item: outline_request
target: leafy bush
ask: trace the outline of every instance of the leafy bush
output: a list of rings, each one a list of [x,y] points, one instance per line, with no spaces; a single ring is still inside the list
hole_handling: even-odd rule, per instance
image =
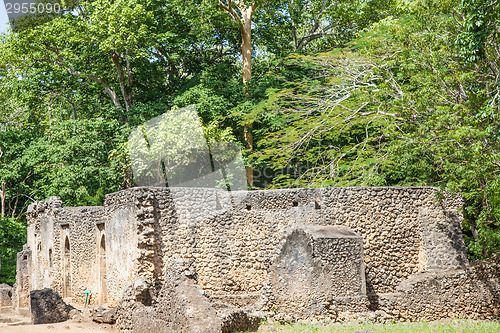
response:
[[[2,257],[1,260],[0,283],[6,283],[12,286],[15,282],[17,253],[22,250],[23,246],[26,242],[26,226],[24,221],[22,221],[10,218],[0,219],[0,253]]]

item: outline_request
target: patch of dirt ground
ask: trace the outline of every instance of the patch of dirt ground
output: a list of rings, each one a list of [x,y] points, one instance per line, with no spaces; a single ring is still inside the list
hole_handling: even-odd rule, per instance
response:
[[[82,320],[69,320],[65,322],[49,324],[29,325],[9,326],[9,323],[0,323],[0,333],[56,333],[85,332],[108,332],[119,333],[119,330],[108,324],[98,324],[92,321],[88,318],[82,318]]]

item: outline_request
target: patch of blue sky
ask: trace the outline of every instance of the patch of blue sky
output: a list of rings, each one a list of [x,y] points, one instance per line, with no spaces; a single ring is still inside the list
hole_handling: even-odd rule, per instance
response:
[[[10,31],[9,19],[7,13],[4,1],[1,1],[0,6],[0,33],[6,33]]]

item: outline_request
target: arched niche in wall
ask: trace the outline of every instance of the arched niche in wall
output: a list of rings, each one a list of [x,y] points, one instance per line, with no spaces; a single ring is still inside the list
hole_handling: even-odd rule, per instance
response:
[[[53,251],[51,247],[48,252],[48,257],[50,270],[51,269],[53,268]]]
[[[35,266],[36,264],[36,272],[38,272],[38,273],[41,278],[41,274],[43,274],[42,248],[42,244],[40,235],[37,234],[35,240],[36,238],[36,251],[35,255],[36,261]]]
[[[63,275],[63,297],[69,297],[72,295],[71,286],[71,249],[69,236],[69,232],[64,235],[63,248],[63,271],[62,269]]]
[[[97,261],[98,265],[97,269],[98,273],[98,283],[99,283],[98,287],[99,289],[97,302],[100,304],[103,304],[107,302],[107,297],[106,264],[106,246],[105,227],[103,223],[99,223],[101,224],[97,224],[98,233],[97,234],[97,240],[98,256]]]

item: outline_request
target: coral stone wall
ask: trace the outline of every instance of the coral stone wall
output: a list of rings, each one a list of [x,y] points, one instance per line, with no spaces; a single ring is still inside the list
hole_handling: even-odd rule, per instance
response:
[[[83,303],[85,299],[84,289],[91,289],[94,298],[99,297],[100,292],[97,277],[97,240],[96,231],[97,225],[103,221],[104,207],[63,207],[60,199],[54,196],[45,202],[41,202],[31,205],[27,213],[28,221],[28,245],[32,253],[30,278],[31,290],[50,288],[55,290],[63,297],[71,297],[74,302]],[[69,247],[69,254],[66,259],[66,241],[68,237]]]
[[[60,238],[61,233],[61,221],[69,221],[69,225],[70,255],[71,289],[70,293],[73,300],[78,303],[83,304],[85,300],[84,290],[91,290],[93,300],[97,299],[100,295],[100,290],[97,271],[98,269],[98,232],[96,225],[102,221],[104,210],[100,207],[76,207],[72,209],[66,208],[60,219],[54,234],[59,236],[54,239],[62,245],[58,249],[63,249],[65,240]]]
[[[141,198],[129,195],[129,191],[121,191],[112,196],[108,196],[105,203],[106,219],[104,220],[105,224],[106,248],[106,274],[107,302],[109,306],[116,306],[121,299],[124,291],[128,284],[138,276],[138,272],[143,268],[151,264],[147,260],[143,260],[143,265],[140,265],[138,242],[138,223],[137,215],[141,215],[140,208],[143,202]]]
[[[13,306],[16,310],[29,307],[29,296],[31,289],[31,265],[32,260],[31,255],[31,251],[25,243],[22,251],[17,254],[16,269],[16,282],[14,288]]]
[[[106,302],[111,306],[116,305],[129,284],[140,278],[161,284],[170,260],[174,259],[192,271],[201,287],[213,297],[226,298],[236,297],[256,300],[268,280],[271,266],[280,253],[288,235],[298,227],[342,225],[349,228],[362,237],[366,275],[367,293],[394,293],[399,283],[418,272],[447,270],[467,267],[468,263],[460,230],[460,215],[456,212],[460,202],[446,199],[439,202],[435,188],[334,188],[231,192],[202,188],[154,188],[136,187],[107,195],[104,207],[64,207],[57,196],[30,206],[28,213],[28,247],[32,252],[29,268],[31,289],[51,288],[79,303],[84,303],[83,289],[91,289],[93,304]],[[66,236],[70,246],[69,266],[65,254]]]
[[[198,188],[135,188],[107,195],[107,206],[120,200],[134,203],[133,213],[137,222],[140,255],[137,261],[141,277],[161,280],[166,260],[174,257],[182,260],[196,272],[199,285],[213,296],[259,294],[268,277],[270,265],[279,253],[286,237],[295,226],[310,225],[345,225],[363,237],[368,293],[384,293],[395,292],[397,285],[411,275],[422,271],[455,269],[468,266],[465,250],[460,231],[460,217],[457,213],[457,206],[461,203],[450,200],[439,201],[436,196],[437,190],[433,188],[336,188],[233,192],[231,198],[226,191]]]
[[[338,310],[338,299],[351,304],[351,310],[356,308],[367,311],[368,300],[366,294],[363,254],[363,245],[361,237],[345,227],[333,226],[305,227],[295,230],[288,236],[280,254],[271,269],[268,282],[264,288],[264,308],[268,311],[280,312],[304,318],[322,315],[329,312]]]
[[[474,262],[470,269],[441,272],[429,272],[416,275],[401,284],[396,295],[382,295],[377,299],[378,307],[382,309],[394,319],[406,321],[435,320],[444,318],[451,319],[466,318],[483,320],[488,319],[498,319],[500,314],[500,252],[488,259]]]

